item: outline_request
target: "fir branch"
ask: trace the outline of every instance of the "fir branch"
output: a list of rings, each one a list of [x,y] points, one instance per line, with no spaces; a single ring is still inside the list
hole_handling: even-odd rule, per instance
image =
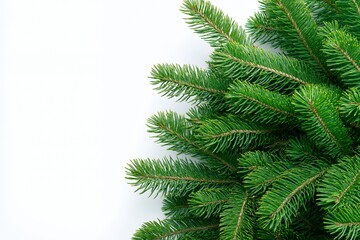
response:
[[[291,102],[289,97],[268,90],[258,85],[239,81],[237,81],[229,87],[229,92],[226,96],[230,106],[230,110],[237,114],[239,114],[254,121],[272,125],[288,123],[294,123],[295,116]]]
[[[166,112],[161,112],[155,115],[148,120],[149,124],[148,125],[150,133],[154,133],[157,138],[158,138],[157,142],[161,143],[164,146],[169,146],[169,150],[177,151],[179,154],[184,153],[197,158],[202,161],[217,169],[236,171],[236,169],[229,160],[229,158],[223,158],[222,156],[204,148],[198,141],[194,136],[190,125],[188,121],[182,116],[172,111]]]
[[[352,141],[341,121],[334,105],[332,104],[338,99],[337,95],[326,87],[311,85],[310,86],[302,88],[294,94],[294,99],[293,103],[303,130],[307,133],[308,136],[318,147],[326,149],[330,156],[335,157],[340,154],[349,153],[352,151],[351,147]]]
[[[250,35],[254,40],[256,42],[260,42],[263,44],[271,44],[275,42],[278,37],[278,36],[277,32],[280,30],[275,29],[275,27],[271,25],[271,21],[269,20],[267,15],[263,12],[258,12],[249,18],[246,24],[247,29]]]
[[[294,162],[312,162],[320,159],[321,157],[319,156],[321,152],[320,150],[316,148],[313,142],[305,136],[301,136],[297,138],[292,138],[290,139],[285,151],[287,156]]]
[[[360,235],[360,209],[359,205],[352,206],[348,206],[342,207],[328,213],[325,217],[324,222],[325,220],[325,227],[331,234],[336,235],[335,238],[336,239],[357,240]]]
[[[262,125],[252,122],[248,122],[241,120],[231,114],[226,116],[207,120],[202,123],[197,131],[197,136],[202,139],[202,143],[203,142],[207,148],[213,148],[213,152],[220,152],[241,147],[244,149],[249,149],[247,148],[262,146],[274,141],[277,137],[273,133],[279,131],[279,128],[270,127]]]
[[[160,221],[153,221],[143,224],[141,228],[137,230],[132,239],[135,240],[166,240],[189,239],[193,239],[200,236],[206,237],[206,239],[213,240],[217,239],[218,231],[219,224],[215,221],[210,220],[206,221],[191,219],[186,219],[182,220],[178,219],[167,219]]]
[[[208,1],[204,0],[185,0],[181,11],[189,16],[185,20],[196,33],[197,33],[213,47],[218,47],[228,42],[233,42],[243,44],[251,44],[250,40],[246,36],[245,31],[232,19],[228,16],[224,14],[221,10],[214,6]]]
[[[220,232],[220,239],[226,240],[249,239],[253,239],[253,222],[252,215],[251,200],[248,193],[240,187],[233,191],[229,200],[225,206],[225,210],[221,213]]]
[[[176,194],[179,196],[183,196],[195,190],[210,187],[214,187],[230,185],[237,183],[238,181],[227,178],[214,175],[211,170],[202,164],[192,162],[188,160],[165,158],[163,160],[147,159],[136,159],[131,161],[127,168],[127,179],[130,180],[130,184],[137,187],[137,191],[141,191],[141,193],[148,191],[156,196],[160,193],[165,194],[172,193],[174,188],[177,191],[172,194]]]
[[[182,101],[186,101],[190,100],[195,103],[212,102],[214,101],[219,103],[222,100],[228,85],[226,82],[222,81],[209,71],[202,70],[198,68],[187,65],[182,66],[175,64],[161,64],[153,66],[151,73],[151,78],[153,78],[152,84],[156,86],[155,90],[157,90],[164,96],[171,98],[175,97]]]
[[[353,157],[347,157],[343,159],[337,164],[330,167],[326,174],[325,174],[321,183],[318,187],[318,199],[320,200],[320,204],[330,209],[341,206],[348,205],[355,205],[360,203],[360,156]]]
[[[272,38],[274,47],[279,47],[285,51],[289,55],[303,60],[307,62],[316,69],[328,75],[329,73],[324,60],[320,51],[322,38],[318,34],[318,27],[315,20],[306,4],[304,0],[272,0],[268,1],[262,2],[261,9],[268,18],[270,27],[277,30],[277,35],[280,37]]]
[[[261,151],[249,151],[245,153],[238,159],[238,164],[239,172],[243,174],[246,174],[261,167],[267,166],[271,165],[274,161],[278,160],[274,154],[271,154],[267,152]]]
[[[162,203],[163,203],[162,210],[166,217],[169,218],[177,219],[187,217],[193,217],[189,210],[189,206],[187,202],[187,196],[183,197],[180,197],[175,194],[176,195],[167,195],[164,199]]]
[[[347,28],[349,32],[357,38],[360,39],[360,1],[358,0],[337,0],[336,2],[337,8],[338,6],[339,11],[336,18],[341,24]]]
[[[275,162],[271,164],[257,168],[245,176],[243,183],[245,188],[248,190],[251,195],[256,196],[262,196],[268,189],[275,182],[281,178],[286,176],[286,174],[291,173],[293,165],[285,161],[281,161],[279,162]]]
[[[225,203],[227,203],[229,199],[230,189],[228,188],[211,188],[209,189],[207,188],[202,190],[192,193],[189,198],[190,212],[195,215],[201,217],[207,218],[214,217],[218,217],[222,211]]]
[[[354,88],[350,88],[352,89],[347,90],[340,99],[339,102],[339,110],[340,114],[344,117],[347,122],[352,125],[358,127],[360,127],[360,89]]]
[[[356,38],[343,30],[339,28],[338,23],[327,23],[322,30],[324,35],[326,39],[323,46],[323,52],[326,53],[328,66],[332,68],[332,70],[336,72],[341,76],[341,80],[346,86],[353,87],[360,87],[360,44]]]
[[[324,24],[324,22],[329,22],[334,20],[340,11],[335,2],[335,0],[306,0],[307,4],[312,11],[313,14],[318,25],[320,25],[320,26]]]
[[[297,215],[298,210],[306,204],[311,199],[313,199],[315,192],[314,186],[316,181],[325,173],[324,166],[308,165],[304,164],[291,170],[286,176],[279,179],[274,183],[272,188],[262,197],[257,214],[258,214],[261,225],[268,229],[276,230],[281,226],[288,227],[291,222],[293,217]]]
[[[197,126],[204,120],[209,118],[213,118],[217,116],[219,114],[221,114],[222,113],[213,109],[207,104],[203,104],[189,109],[189,110],[186,114],[186,116],[189,122],[193,123],[196,127]],[[196,128],[197,127],[193,128],[196,129]]]
[[[250,81],[263,86],[271,90],[276,90],[288,94],[295,90],[301,85],[306,85],[310,83],[321,83],[323,79],[302,62],[285,56],[272,53],[262,49],[230,43],[220,50],[216,50],[211,56],[212,60],[211,64],[216,71],[220,72],[223,76],[232,80],[236,80],[240,79]]]

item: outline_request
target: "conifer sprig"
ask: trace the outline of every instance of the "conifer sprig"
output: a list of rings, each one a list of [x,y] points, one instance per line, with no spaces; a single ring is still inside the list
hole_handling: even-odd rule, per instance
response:
[[[187,219],[183,220],[177,219],[167,219],[160,221],[153,221],[145,223],[133,236],[133,240],[142,240],[146,239],[157,240],[185,239],[199,239],[203,237],[210,240],[217,239],[217,229],[219,225],[216,221],[210,220],[205,221],[192,219]]]
[[[211,65],[217,71],[221,72],[221,75],[232,80],[246,80],[263,86],[271,90],[276,90],[283,93],[290,93],[302,85],[307,85],[310,83],[322,83],[322,78],[302,62],[282,55],[275,54],[265,50],[251,46],[229,43],[220,50],[217,50],[213,53]]]
[[[187,15],[185,19],[191,28],[202,37],[205,41],[209,42],[212,47],[219,47],[227,42],[231,42],[245,44],[250,44],[251,42],[246,35],[244,30],[232,19],[221,11],[221,10],[214,6],[208,1],[196,0],[185,0],[183,5],[181,11]]]
[[[181,159],[164,158],[163,160],[137,159],[132,161],[127,170],[129,180],[132,181],[132,185],[137,186],[139,191],[144,192],[149,191],[153,194],[158,195],[159,193],[166,194],[171,193],[175,187],[177,190],[176,195],[183,196],[196,190],[208,187],[216,187],[236,184],[238,181],[234,179],[222,178],[213,175],[206,166],[198,163],[194,163],[189,160]]]
[[[343,95],[340,100],[339,110],[341,114],[345,119],[348,124],[353,125],[357,127],[360,127],[360,89],[356,88],[352,88],[347,91]]]
[[[322,51],[326,54],[328,66],[334,71],[341,76],[341,81],[347,86],[360,88],[360,44],[356,38],[343,30],[335,23],[332,24],[326,24],[323,30],[325,39]]]
[[[340,23],[348,28],[350,33],[352,34],[359,39],[360,39],[360,1],[358,0],[348,0],[350,1],[337,0],[336,2],[335,0],[336,6],[339,10],[339,14],[336,16]]]
[[[331,232],[332,234],[336,236],[336,239],[358,239],[360,232],[360,209],[359,204],[357,206],[349,207],[344,208],[329,212],[327,216],[325,216],[325,228]]]
[[[280,48],[285,51],[288,55],[308,62],[316,69],[324,73],[328,74],[328,69],[320,51],[322,39],[318,32],[318,26],[308,6],[304,0],[272,0],[270,1],[265,1],[261,2],[261,11],[265,13],[269,29],[272,31],[276,31],[276,37],[272,37],[271,40],[272,45],[276,48]],[[267,37],[263,37],[263,28],[258,32],[256,28],[251,30],[254,34],[256,39],[270,39]],[[250,27],[252,26],[256,27],[256,24],[251,24]],[[272,32],[270,36],[275,36]]]
[[[205,188],[207,189],[200,190],[191,194],[189,198],[188,202],[190,206],[190,212],[197,216],[206,218],[215,217],[219,217],[223,209],[225,204],[229,201],[229,196],[232,189],[226,188]]]
[[[216,102],[220,103],[227,89],[226,84],[209,71],[205,71],[198,68],[187,65],[182,66],[171,64],[160,64],[155,66],[154,66],[151,72],[151,78],[153,78],[152,84],[156,86],[155,90],[158,90],[161,95],[171,98],[174,97],[181,101],[188,101],[190,100],[195,103],[199,103]]]
[[[176,194],[172,195],[169,194],[164,198],[163,203],[162,210],[167,218],[172,218],[174,219],[188,217],[193,217],[193,216],[190,212],[189,205],[187,199],[188,198],[180,197]]]
[[[327,88],[320,86],[314,85],[302,88],[295,94],[293,103],[303,130],[307,133],[309,138],[319,147],[325,149],[333,158],[343,154],[349,154],[352,150],[352,143],[346,129],[341,121],[334,105],[338,98],[336,93],[333,92]]]
[[[229,149],[235,149],[242,145],[244,149],[250,149],[256,147],[263,146],[275,140],[276,136],[273,135],[274,132],[279,131],[279,128],[275,127],[270,128],[257,123],[240,120],[235,116],[231,115],[220,117],[215,119],[211,119],[204,121],[198,129],[197,134],[198,138],[201,138],[204,146],[208,148],[212,148],[214,152],[224,152]]]
[[[217,154],[209,150],[204,148],[198,141],[194,135],[190,124],[185,117],[178,114],[172,111],[168,111],[166,112],[161,112],[153,116],[148,120],[149,132],[155,134],[155,136],[158,140],[157,141],[164,146],[168,146],[170,151],[171,150],[175,151],[181,154],[187,154],[193,157],[195,157],[207,163],[211,166],[222,169],[225,168],[231,171],[235,171],[236,169],[233,165],[230,158],[224,158],[221,154]]]
[[[220,238],[225,240],[244,239],[253,239],[253,227],[254,225],[251,202],[250,196],[246,191],[241,188],[237,188],[231,195],[228,202],[224,206],[225,210],[221,213],[220,228],[221,226]]]
[[[355,157],[348,157],[343,159],[338,163],[330,168],[325,175],[321,183],[318,188],[318,199],[320,200],[319,204],[325,205],[330,208],[338,208],[342,206],[352,205],[353,206],[359,205],[360,201],[360,157],[359,156]]]
[[[261,86],[239,81],[237,81],[229,87],[229,92],[226,96],[229,102],[230,110],[237,114],[241,113],[244,117],[261,123],[274,125],[277,124],[294,123],[295,117],[294,110],[289,97],[280,94],[266,89]]]
[[[265,228],[276,230],[283,225],[286,227],[291,223],[292,217],[296,216],[300,208],[305,206],[307,202],[313,199],[315,195],[315,182],[325,173],[325,169],[312,165],[302,165],[304,166],[294,168],[283,178],[277,180],[269,191],[262,197],[259,208],[257,213],[261,222],[263,223]]]

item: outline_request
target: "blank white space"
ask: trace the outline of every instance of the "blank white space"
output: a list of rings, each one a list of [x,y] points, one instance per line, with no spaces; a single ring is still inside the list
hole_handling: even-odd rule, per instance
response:
[[[146,119],[156,112],[167,109],[184,112],[189,105],[162,98],[153,90],[148,78],[151,66],[157,63],[186,63],[206,67],[205,62],[211,52],[210,47],[190,30],[183,20],[184,16],[179,10],[182,1],[154,0],[150,1],[88,0],[0,0],[0,206],[0,240],[76,240],[80,239],[95,240],[123,240],[130,239],[135,230],[145,221],[163,217],[161,210],[161,199],[154,199],[134,193],[135,189],[127,184],[125,178],[125,167],[131,158],[160,158],[171,153],[154,143],[146,129]],[[211,0],[242,25],[258,6],[257,1]]]

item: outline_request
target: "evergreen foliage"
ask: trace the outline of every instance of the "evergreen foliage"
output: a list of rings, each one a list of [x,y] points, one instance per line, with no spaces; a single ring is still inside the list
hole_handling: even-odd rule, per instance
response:
[[[360,236],[360,0],[260,0],[260,11],[248,20],[246,31],[222,11],[205,0],[184,0],[181,11],[187,15],[186,20],[190,27],[214,48],[207,70],[190,65],[164,64],[155,65],[151,72],[152,83],[157,91],[164,96],[194,104],[187,114],[181,115],[172,111],[161,112],[148,119],[149,130],[158,143],[182,155],[176,158],[166,157],[162,159],[133,159],[127,168],[127,179],[140,193],[149,192],[153,195],[162,195],[165,219],[145,223],[133,236],[133,240],[156,240],[203,239],[238,240],[266,239],[328,240],[332,239],[357,240]],[[276,51],[262,49],[256,43],[271,45]]]

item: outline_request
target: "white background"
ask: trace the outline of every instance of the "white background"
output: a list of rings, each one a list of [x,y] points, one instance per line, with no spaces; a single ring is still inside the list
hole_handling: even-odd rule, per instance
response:
[[[0,240],[96,240],[127,240],[144,221],[162,218],[160,199],[153,200],[146,195],[141,196],[134,192],[135,188],[128,185],[125,179],[125,167],[130,158],[159,158],[170,153],[155,144],[146,131],[146,119],[158,111],[171,108],[183,113],[188,106],[161,97],[153,90],[148,78],[151,66],[157,63],[187,63],[205,67],[211,50],[209,46],[194,34],[183,21],[184,15],[179,12],[181,1],[157,0],[128,1],[116,0],[1,0],[0,5]],[[257,0],[211,0],[242,25],[258,6]]]

